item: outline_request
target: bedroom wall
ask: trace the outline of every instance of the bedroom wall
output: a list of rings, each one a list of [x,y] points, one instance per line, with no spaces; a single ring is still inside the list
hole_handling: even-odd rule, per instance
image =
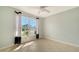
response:
[[[1,7],[0,5],[0,48],[4,47],[8,47],[14,44],[14,40],[15,28],[16,28],[15,25],[15,16],[14,9],[7,7]]]
[[[45,23],[43,24],[44,26],[43,30],[44,34],[43,33],[44,37],[52,38],[50,39],[54,40],[52,39],[55,38],[55,40],[66,42],[76,45],[78,45],[79,47],[79,7],[63,12],[53,15],[52,15],[48,17],[43,21]]]

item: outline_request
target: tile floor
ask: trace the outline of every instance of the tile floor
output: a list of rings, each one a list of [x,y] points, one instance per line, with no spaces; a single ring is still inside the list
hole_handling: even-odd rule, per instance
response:
[[[27,43],[22,44],[18,46],[15,46],[11,48],[9,48],[5,50],[2,51],[15,52],[78,52],[79,51],[79,47],[76,47],[64,44],[57,42],[47,39],[37,39],[39,40],[35,40]]]

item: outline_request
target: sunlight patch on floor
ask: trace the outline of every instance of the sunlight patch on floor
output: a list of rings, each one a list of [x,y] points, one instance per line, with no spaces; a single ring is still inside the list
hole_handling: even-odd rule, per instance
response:
[[[19,50],[23,45],[21,45],[15,49],[13,50],[15,51]]]
[[[32,44],[33,42],[34,41],[27,43],[21,48],[23,48]]]

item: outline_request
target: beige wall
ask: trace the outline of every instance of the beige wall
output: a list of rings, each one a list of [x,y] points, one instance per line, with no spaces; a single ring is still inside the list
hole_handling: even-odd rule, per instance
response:
[[[14,41],[15,27],[16,29],[15,24],[15,14],[13,9],[8,7],[0,7],[0,47],[7,47],[13,45]]]
[[[43,30],[44,32],[44,36],[47,37],[54,38],[58,40],[68,42],[74,44],[79,45],[79,8],[74,8],[76,9],[72,9],[64,12],[58,13],[58,14],[47,17],[43,22],[44,22],[44,26]]]

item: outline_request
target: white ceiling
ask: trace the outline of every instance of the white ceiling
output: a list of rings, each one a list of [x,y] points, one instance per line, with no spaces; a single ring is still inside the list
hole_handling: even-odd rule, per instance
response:
[[[47,17],[61,12],[71,9],[77,7],[75,6],[48,6],[44,8],[50,12],[48,12],[44,11],[40,13],[39,14],[40,8],[39,6],[12,6],[12,7],[23,11],[36,16],[43,17]]]

